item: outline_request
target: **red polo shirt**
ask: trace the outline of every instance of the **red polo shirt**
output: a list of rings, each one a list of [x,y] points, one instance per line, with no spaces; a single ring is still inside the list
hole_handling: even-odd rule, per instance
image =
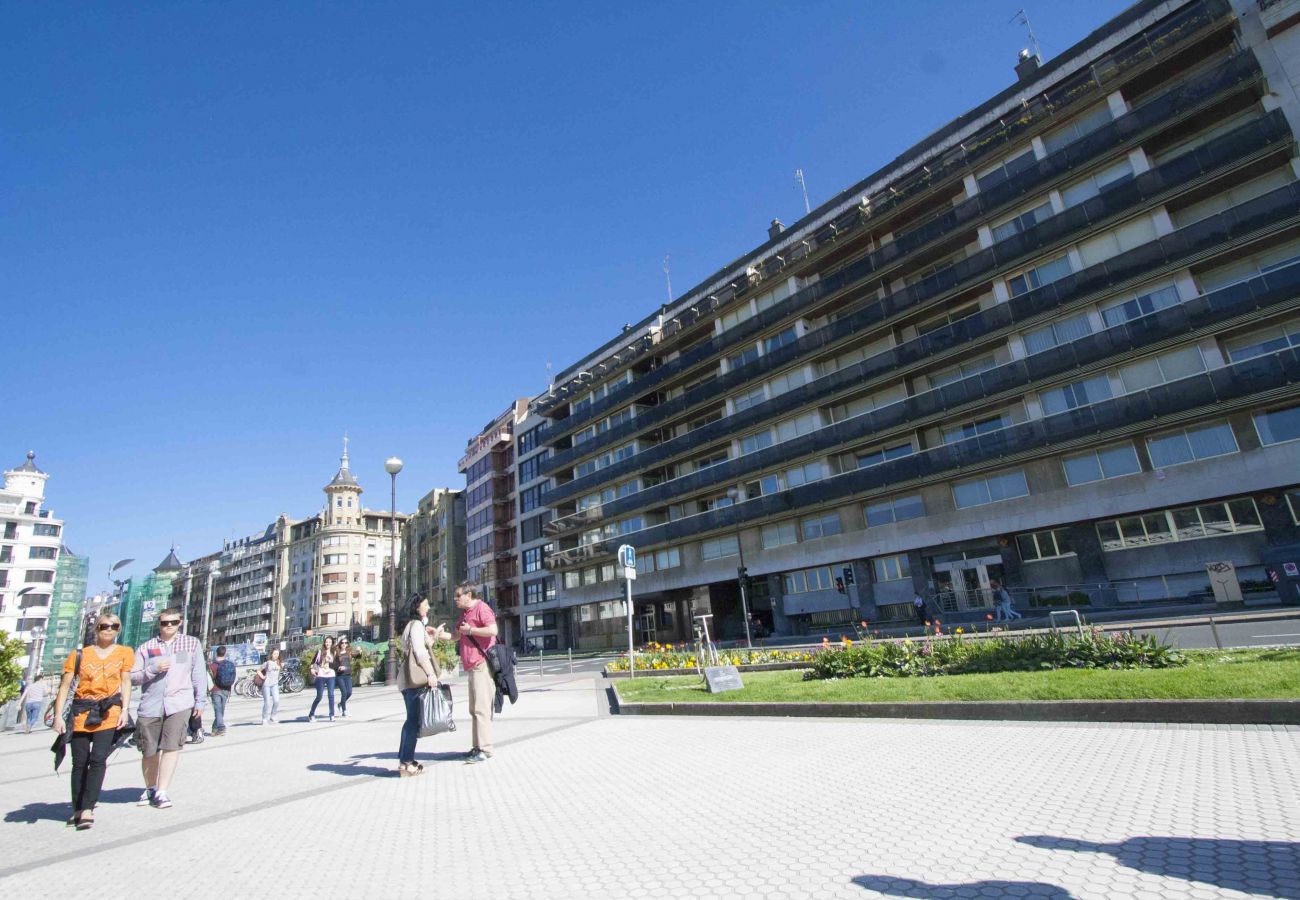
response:
[[[495,637],[473,636],[475,637],[459,636],[459,653],[464,671],[469,671],[484,662],[485,658],[480,646],[484,649],[490,648],[496,641]],[[493,610],[486,602],[480,600],[473,606],[463,612],[458,622],[458,626],[463,625],[480,628],[496,624],[496,619]]]

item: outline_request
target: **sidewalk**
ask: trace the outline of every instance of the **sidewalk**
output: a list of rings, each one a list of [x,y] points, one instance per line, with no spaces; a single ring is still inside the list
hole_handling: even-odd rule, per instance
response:
[[[141,787],[137,758],[125,751],[113,760],[93,832],[65,831],[67,776],[51,777],[50,734],[0,736],[0,891],[18,898],[92,883],[98,898],[137,898],[164,877],[169,899],[267,892],[279,898],[347,894],[483,898],[758,897],[997,896],[1187,898],[1300,895],[1300,730],[1293,728],[747,719],[669,719],[609,717],[595,676],[523,676],[521,700],[496,721],[497,756],[471,767],[450,755],[470,746],[463,683],[455,687],[461,731],[419,743],[427,774],[402,780],[393,775],[401,712],[397,694],[379,687],[357,690],[348,720],[261,727],[256,701],[231,700],[229,734],[183,751],[170,811],[135,807]],[[304,715],[314,693],[287,698],[285,716]]]

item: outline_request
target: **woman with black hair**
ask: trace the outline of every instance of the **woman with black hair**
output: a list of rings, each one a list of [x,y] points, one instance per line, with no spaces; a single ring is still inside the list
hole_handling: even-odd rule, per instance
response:
[[[313,659],[310,669],[316,689],[316,696],[309,710],[308,721],[314,722],[317,707],[324,695],[328,693],[329,703],[329,720],[333,722],[335,713],[335,699],[334,694],[335,680],[334,661],[334,637],[326,636],[322,646]]]
[[[440,684],[440,672],[436,659],[432,652],[433,641],[451,639],[444,622],[432,629],[427,626],[429,603],[423,595],[417,594],[410,600],[409,619],[400,641],[404,659],[398,673],[398,686],[405,702],[406,718],[402,728],[399,749],[399,775],[405,777],[422,774],[424,767],[414,759],[420,723],[420,689]]]

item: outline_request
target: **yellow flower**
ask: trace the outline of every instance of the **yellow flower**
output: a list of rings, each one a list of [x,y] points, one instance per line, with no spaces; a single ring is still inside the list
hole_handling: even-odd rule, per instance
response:
[[[961,627],[957,627],[955,630],[956,633],[959,634],[963,633],[963,629]]]

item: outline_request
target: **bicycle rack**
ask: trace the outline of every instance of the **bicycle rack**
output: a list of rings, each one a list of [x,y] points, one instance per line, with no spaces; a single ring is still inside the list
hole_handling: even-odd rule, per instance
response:
[[[1080,638],[1084,633],[1082,620],[1077,610],[1071,609],[1069,610],[1054,610],[1049,612],[1049,626],[1055,631],[1059,630],[1056,621],[1056,616],[1073,616]]]

